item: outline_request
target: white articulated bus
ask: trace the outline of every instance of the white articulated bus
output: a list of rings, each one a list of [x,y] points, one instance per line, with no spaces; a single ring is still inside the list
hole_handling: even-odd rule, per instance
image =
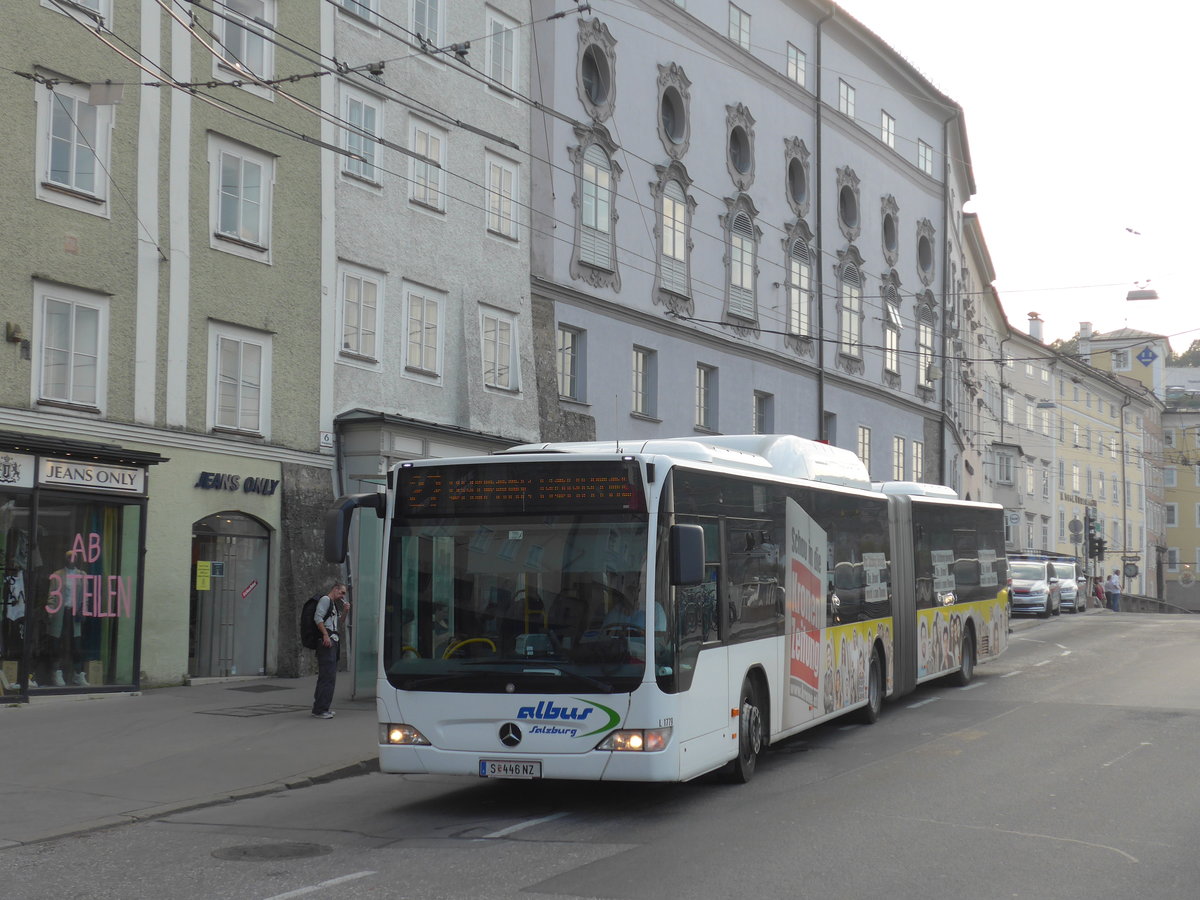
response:
[[[487,777],[680,782],[722,768],[735,780],[749,780],[766,746],[848,712],[874,722],[885,698],[903,695],[925,680],[951,675],[965,685],[978,662],[997,656],[1007,645],[1006,570],[1001,507],[957,500],[947,488],[911,483],[871,484],[861,463],[850,452],[785,434],[598,443],[525,445],[491,456],[404,462],[389,471],[387,492],[344,497],[329,511],[326,555],[344,561],[350,517],[356,507],[370,507],[385,519],[377,690],[380,766],[384,772],[460,774]]]

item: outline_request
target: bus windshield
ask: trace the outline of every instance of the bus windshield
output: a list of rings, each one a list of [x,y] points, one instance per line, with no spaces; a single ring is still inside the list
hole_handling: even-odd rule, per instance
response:
[[[636,470],[619,464],[599,494],[556,506],[571,513],[549,513],[533,494],[552,483],[546,473],[593,482],[597,475],[565,473],[560,464],[490,464],[485,488],[479,489],[480,472],[456,472],[453,467],[424,467],[399,474],[397,513],[391,532],[383,626],[383,672],[394,687],[409,690],[467,692],[607,692],[632,690],[642,679],[647,655],[646,586],[649,523]],[[650,624],[650,640],[667,625],[654,616]],[[443,508],[449,495],[454,495],[453,515]]]

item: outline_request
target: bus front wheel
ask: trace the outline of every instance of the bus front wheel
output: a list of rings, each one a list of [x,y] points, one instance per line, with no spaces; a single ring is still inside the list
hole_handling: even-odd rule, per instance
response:
[[[740,694],[739,729],[739,744],[737,757],[729,764],[728,773],[734,783],[747,783],[752,779],[756,769],[758,758],[762,752],[764,744],[764,721],[759,692],[754,680],[748,676],[744,679]]]

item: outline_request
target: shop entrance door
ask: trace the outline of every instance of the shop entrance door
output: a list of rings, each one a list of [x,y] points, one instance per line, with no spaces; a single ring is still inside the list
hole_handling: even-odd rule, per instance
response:
[[[238,512],[224,512],[201,519],[193,524],[191,599],[189,642],[189,674],[194,677],[213,677],[266,674],[268,571],[270,538],[268,529],[257,520]]]

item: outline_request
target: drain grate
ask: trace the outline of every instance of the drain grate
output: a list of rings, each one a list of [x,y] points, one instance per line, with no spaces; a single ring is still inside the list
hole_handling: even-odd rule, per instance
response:
[[[238,691],[250,693],[265,693],[274,691],[289,690],[287,687],[269,684],[256,684],[230,688],[228,689],[232,691]]]
[[[307,705],[285,704],[260,704],[250,706],[208,710],[196,710],[200,714],[239,717],[250,717],[272,715],[297,712],[310,709]]]
[[[261,861],[306,858],[326,855],[332,852],[332,847],[313,843],[293,842],[283,842],[270,844],[242,845],[216,849],[210,853],[213,857],[226,860]]]

